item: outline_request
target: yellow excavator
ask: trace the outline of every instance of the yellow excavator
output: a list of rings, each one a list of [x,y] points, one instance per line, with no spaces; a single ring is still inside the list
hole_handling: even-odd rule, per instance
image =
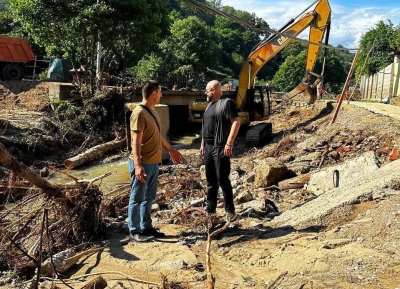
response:
[[[328,43],[331,15],[331,9],[328,0],[317,0],[306,9],[296,18],[291,20],[280,29],[271,34],[268,38],[257,44],[243,63],[239,77],[239,81],[234,98],[237,107],[240,120],[242,124],[246,125],[255,120],[259,120],[270,114],[270,101],[268,91],[264,91],[262,87],[253,85],[255,78],[260,69],[274,56],[285,47],[302,32],[307,28],[310,27],[307,52],[305,76],[300,84],[294,89],[285,95],[283,98],[289,101],[296,97],[308,98],[308,103],[311,104],[317,100],[316,85],[321,81],[323,72],[319,75],[313,72],[318,54],[325,32],[325,48]],[[266,137],[272,133],[272,123],[261,123],[249,128],[246,134],[246,144],[251,146],[258,145],[263,142]],[[189,122],[201,122],[201,120],[207,104],[204,100],[197,100],[189,104]],[[222,16],[228,17],[237,22],[238,18],[226,14],[219,10],[207,7],[206,10]],[[200,4],[193,0],[184,0],[198,7]],[[314,5],[316,5],[312,11],[306,12]],[[313,82],[312,78],[317,78]]]

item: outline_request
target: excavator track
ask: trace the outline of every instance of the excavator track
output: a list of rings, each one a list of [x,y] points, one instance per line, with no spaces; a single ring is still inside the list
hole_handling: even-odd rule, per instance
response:
[[[267,139],[267,138],[272,136],[272,123],[260,123],[248,128],[245,139],[245,144],[248,146],[258,146],[264,143]]]

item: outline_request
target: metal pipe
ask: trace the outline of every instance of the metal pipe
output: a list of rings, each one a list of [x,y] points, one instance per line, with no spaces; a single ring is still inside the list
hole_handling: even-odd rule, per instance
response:
[[[248,64],[249,64],[248,69],[248,85],[247,89],[250,89],[252,85],[251,82],[251,71],[252,61],[249,61]]]
[[[100,35],[100,31],[98,34],[99,41],[98,39],[97,46],[97,51],[96,68],[96,75],[97,79],[101,79],[100,73],[101,61],[101,48]],[[97,4],[99,4],[99,0],[97,0]]]
[[[354,58],[349,72],[344,86],[342,92],[342,93],[335,111],[334,116],[331,123],[332,124],[334,123],[336,119],[342,103],[346,93],[355,68],[356,63],[360,53],[361,49],[358,49]]]

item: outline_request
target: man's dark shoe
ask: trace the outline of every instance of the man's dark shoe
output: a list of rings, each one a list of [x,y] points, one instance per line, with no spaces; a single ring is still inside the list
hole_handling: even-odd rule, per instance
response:
[[[141,234],[129,234],[129,235],[124,238],[125,239],[120,240],[120,244],[122,245],[126,245],[130,242],[147,242],[155,240],[153,236],[145,236]]]
[[[144,235],[142,232],[141,234],[137,233],[130,236],[131,241],[140,242],[146,242],[153,241],[154,239],[154,237],[149,235]]]
[[[225,216],[225,220],[230,223],[231,222],[233,222],[239,219],[239,216],[236,214],[232,212],[226,212]]]
[[[216,209],[213,209],[207,206],[205,206],[204,209],[208,214],[216,214]]]
[[[157,238],[162,238],[166,236],[166,234],[161,232],[157,229],[153,227],[150,228],[146,229],[145,228],[142,232],[142,235],[147,236],[151,236]]]

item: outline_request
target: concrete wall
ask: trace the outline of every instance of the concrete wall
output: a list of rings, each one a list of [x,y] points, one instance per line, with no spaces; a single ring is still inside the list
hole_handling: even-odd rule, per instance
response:
[[[49,84],[49,98],[52,99],[66,100],[70,98],[70,94],[71,92],[75,87],[72,83],[52,82],[50,83]]]
[[[369,100],[381,101],[388,97],[393,97],[400,96],[400,67],[399,63],[393,63],[375,74],[369,77],[364,75],[361,77],[360,88],[362,99]]]

